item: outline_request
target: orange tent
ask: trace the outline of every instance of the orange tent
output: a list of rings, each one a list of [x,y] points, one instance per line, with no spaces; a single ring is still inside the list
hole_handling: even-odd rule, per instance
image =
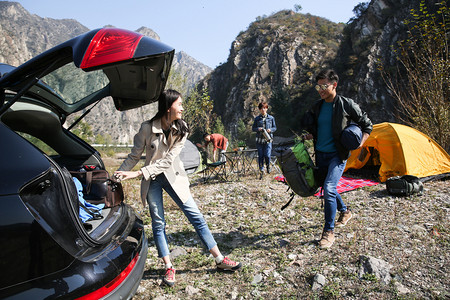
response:
[[[359,169],[368,163],[375,165],[380,165],[379,173],[381,182],[385,182],[387,178],[394,176],[409,175],[414,175],[418,177],[424,177],[441,174],[450,173],[450,157],[448,153],[433,140],[426,135],[417,130],[407,126],[388,122],[374,125],[373,130],[371,134],[363,146],[359,149],[352,151],[345,170],[352,168]]]

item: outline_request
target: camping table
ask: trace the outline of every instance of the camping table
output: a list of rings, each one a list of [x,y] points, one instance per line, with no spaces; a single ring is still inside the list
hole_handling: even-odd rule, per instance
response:
[[[233,175],[242,176],[250,174],[256,174],[256,170],[253,165],[254,160],[257,156],[257,149],[247,149],[245,150],[237,150],[223,153],[227,159],[227,163],[229,167],[228,174],[233,177]]]

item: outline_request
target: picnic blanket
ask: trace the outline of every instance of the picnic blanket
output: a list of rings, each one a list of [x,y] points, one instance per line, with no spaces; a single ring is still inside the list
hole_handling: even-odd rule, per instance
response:
[[[359,179],[346,177],[342,176],[339,181],[338,185],[337,186],[337,193],[341,193],[357,189],[358,188],[369,186],[373,186],[379,184],[379,182],[367,179]],[[286,180],[285,180],[284,176],[280,175],[282,176],[277,176],[273,179],[284,183],[287,184]],[[315,196],[319,197],[323,195],[323,192],[321,188],[320,191],[315,194]]]

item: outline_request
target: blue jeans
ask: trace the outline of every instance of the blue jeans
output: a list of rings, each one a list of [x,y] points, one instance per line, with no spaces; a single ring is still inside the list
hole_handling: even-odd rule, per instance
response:
[[[199,210],[193,198],[191,196],[184,204],[177,195],[166,178],[164,174],[160,174],[151,183],[147,196],[152,222],[152,226],[153,234],[159,257],[164,257],[170,254],[165,228],[166,224],[164,214],[162,189],[164,189],[180,208],[194,227],[203,244],[209,250],[217,245],[202,214]]]
[[[328,169],[326,177],[323,185],[324,199],[324,208],[325,222],[324,229],[325,231],[334,229],[334,223],[337,209],[341,212],[346,211],[347,208],[337,190],[337,186],[345,168],[346,162],[341,160],[337,152],[327,153],[316,151],[316,165],[319,169],[326,168]]]
[[[264,144],[256,143],[256,147],[258,152],[258,160],[259,170],[262,171],[264,170],[264,161],[266,164],[266,166],[270,168],[270,164],[272,148],[272,143],[268,143]]]

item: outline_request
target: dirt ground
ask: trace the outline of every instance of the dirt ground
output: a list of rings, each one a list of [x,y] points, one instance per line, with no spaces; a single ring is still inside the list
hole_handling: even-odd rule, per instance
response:
[[[124,181],[126,200],[144,221],[149,243],[149,251],[145,273],[134,299],[450,299],[450,242],[448,225],[450,220],[450,180],[425,182],[423,195],[402,198],[389,196],[383,183],[370,187],[362,188],[342,194],[344,201],[352,210],[355,216],[346,226],[335,230],[336,241],[330,249],[322,250],[317,247],[323,225],[323,211],[321,199],[313,196],[305,198],[296,196],[290,206],[284,210],[279,209],[290,199],[285,185],[273,179],[278,174],[274,172],[260,180],[254,175],[242,176],[231,181],[203,183],[199,175],[191,175],[191,191],[206,219],[222,253],[243,263],[242,270],[231,274],[216,271],[212,257],[202,246],[193,228],[170,198],[165,198],[167,232],[172,251],[180,255],[173,259],[177,274],[177,283],[173,288],[162,285],[163,265],[157,254],[152,235],[148,210],[141,205],[139,199],[139,180]],[[392,267],[389,271],[391,278],[387,283],[371,274],[362,275],[358,274],[361,256],[370,256],[384,261]],[[115,170],[125,156],[120,155],[113,159],[105,159],[109,171]],[[313,288],[314,277],[318,274],[323,275],[325,282],[320,288]]]

